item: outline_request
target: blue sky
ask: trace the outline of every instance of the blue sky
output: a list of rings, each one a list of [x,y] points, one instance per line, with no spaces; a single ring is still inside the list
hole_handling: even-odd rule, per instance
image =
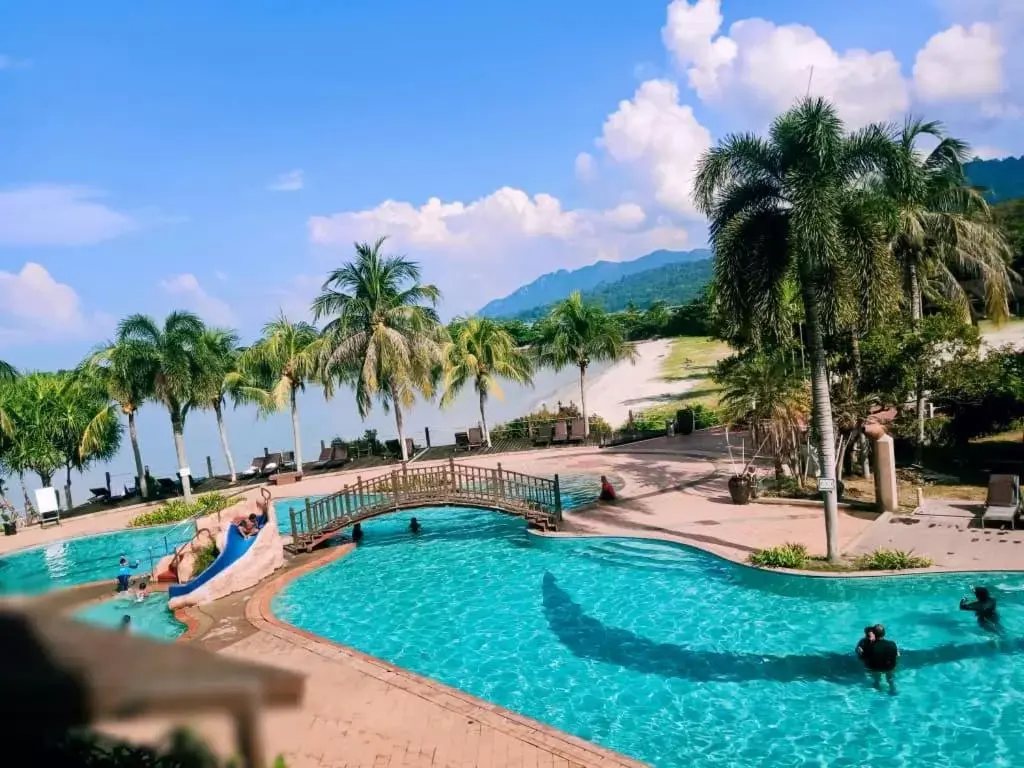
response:
[[[130,311],[160,315],[181,306],[252,336],[277,309],[302,314],[324,271],[346,258],[353,240],[390,234],[395,248],[417,259],[446,295],[445,314],[469,311],[552,268],[581,266],[598,258],[634,258],[657,247],[700,247],[705,231],[687,196],[693,161],[710,143],[732,129],[758,129],[803,90],[813,64],[812,90],[834,99],[851,122],[901,118],[909,109],[942,119],[987,155],[1023,152],[1024,141],[1013,127],[1024,105],[1024,13],[1018,0],[867,0],[850,4],[789,0],[664,0],[483,3],[460,0],[323,3],[112,2],[5,3],[0,8],[0,357],[24,368],[71,365]]]

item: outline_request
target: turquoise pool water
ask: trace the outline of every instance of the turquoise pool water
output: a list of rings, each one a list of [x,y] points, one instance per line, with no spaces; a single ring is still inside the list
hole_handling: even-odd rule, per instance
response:
[[[521,521],[494,513],[451,508],[415,511],[425,528],[418,537],[407,533],[408,512],[365,523],[365,541],[353,554],[300,578],[274,600],[274,612],[286,621],[657,766],[808,766],[889,768],[1007,766],[1019,764],[1024,744],[1024,575],[922,576],[869,579],[816,579],[755,571],[674,545],[618,539],[544,540],[526,533]],[[896,697],[872,689],[851,653],[866,623],[883,622],[903,653]],[[1007,638],[995,644],[957,604],[972,583],[989,584],[998,598]]]
[[[169,642],[178,638],[186,631],[186,627],[175,619],[172,613],[168,610],[166,593],[153,593],[140,602],[132,594],[119,596],[93,604],[75,613],[75,619],[113,630],[120,629],[125,614],[132,616],[131,633],[138,635]]]
[[[178,525],[143,529],[124,530],[111,533],[65,540],[0,557],[0,594],[35,594],[58,588],[110,578],[112,585],[116,579],[119,559],[123,555],[139,563],[139,574],[149,571],[153,563],[175,546],[191,538],[194,532],[191,527]]]

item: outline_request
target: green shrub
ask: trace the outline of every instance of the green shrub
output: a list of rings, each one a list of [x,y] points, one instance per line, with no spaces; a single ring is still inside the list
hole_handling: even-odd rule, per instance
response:
[[[780,568],[801,569],[806,567],[809,559],[807,548],[803,544],[790,543],[781,546],[768,548],[756,551],[750,555],[749,562],[754,565],[766,568]]]
[[[932,567],[933,561],[929,558],[916,555],[909,551],[895,550],[880,548],[868,554],[863,555],[855,559],[855,567],[860,570],[900,570]]]
[[[200,549],[195,554],[195,559],[192,577],[194,578],[203,572],[216,560],[217,554],[215,542],[211,542]]]
[[[181,499],[172,499],[155,508],[142,513],[134,518],[128,523],[129,527],[144,527],[169,524],[182,521],[198,514],[211,514],[222,510],[240,501],[241,496],[227,497],[217,491],[199,496],[190,504]]]

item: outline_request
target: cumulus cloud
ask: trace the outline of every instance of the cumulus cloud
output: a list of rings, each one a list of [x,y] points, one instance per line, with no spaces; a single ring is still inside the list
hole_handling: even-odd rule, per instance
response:
[[[86,314],[82,308],[80,297],[71,286],[57,281],[42,265],[28,261],[18,273],[0,271],[0,342],[13,343],[71,338],[76,339],[92,337],[108,331],[112,325],[112,319],[101,313]]]
[[[304,172],[300,169],[296,169],[280,175],[266,187],[272,191],[289,192],[302,190],[304,186]]]
[[[1003,70],[1004,48],[997,31],[992,25],[979,22],[966,27],[958,24],[931,37],[916,57],[913,69],[914,83],[917,95],[924,101],[934,102],[968,100],[977,101],[1003,93],[1006,85]]]
[[[227,303],[220,299],[210,294],[203,288],[194,274],[190,273],[182,273],[161,281],[161,286],[166,293],[182,303],[185,308],[194,312],[207,321],[213,324],[223,326],[229,326],[234,324],[234,315]]]
[[[664,217],[650,220],[639,205],[627,203],[605,211],[586,209],[566,209],[558,199],[546,194],[529,195],[521,190],[506,187],[471,203],[444,202],[435,197],[418,207],[408,202],[386,201],[371,209],[310,217],[309,224],[310,240],[318,246],[351,248],[352,243],[389,235],[388,248],[421,261],[427,279],[437,282],[446,293],[445,306],[455,311],[469,311],[554,268],[576,268],[600,259],[619,260],[635,258],[657,248],[679,248],[688,244],[687,232]]]
[[[751,18],[734,22],[725,35],[719,33],[723,22],[720,0],[674,0],[669,4],[667,21],[662,33],[665,45],[687,77],[688,84],[704,102],[739,110],[752,110],[762,117],[784,110],[809,91],[834,101],[846,121],[853,125],[892,118],[909,106],[909,84],[902,74],[900,64],[892,52],[857,49],[837,51],[811,28],[800,24],[777,25],[765,19]]]
[[[0,246],[76,246],[89,245],[112,239],[136,229],[138,224],[131,216],[108,207],[99,200],[102,196],[99,192],[81,187],[61,185],[35,185],[0,192]]]

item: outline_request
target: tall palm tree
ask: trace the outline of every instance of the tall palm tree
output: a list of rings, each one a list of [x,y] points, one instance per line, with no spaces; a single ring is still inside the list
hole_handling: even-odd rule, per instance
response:
[[[138,355],[148,361],[145,368],[147,376],[151,376],[151,390],[155,399],[164,405],[170,417],[184,500],[190,504],[192,497],[189,466],[183,432],[186,418],[195,397],[197,384],[201,379],[200,345],[205,326],[196,314],[176,310],[168,315],[161,327],[148,315],[134,314],[122,319],[117,330],[114,344],[135,348]]]
[[[376,397],[386,410],[393,408],[403,461],[408,460],[403,418],[404,412],[413,406],[417,394],[432,397],[439,367],[443,361],[446,331],[439,321],[435,308],[441,294],[435,286],[421,283],[420,266],[404,257],[383,255],[384,237],[373,243],[356,243],[356,259],[330,273],[312,307],[315,319],[329,318],[324,330],[325,344],[323,358],[325,380],[350,383],[354,387],[358,411],[365,420]]]
[[[242,377],[232,384],[239,398],[256,402],[264,414],[290,407],[296,468],[301,472],[302,466],[301,432],[297,398],[298,392],[303,391],[307,384],[318,380],[320,335],[314,326],[305,322],[292,322],[282,313],[264,326],[261,339],[240,354],[238,365]]]
[[[485,404],[489,396],[503,397],[497,379],[504,379],[521,384],[532,384],[532,364],[528,355],[517,347],[515,340],[500,322],[487,318],[471,317],[452,325],[452,342],[448,348],[445,372],[445,390],[441,400],[442,406],[448,406],[471,380],[478,395],[482,428],[487,446],[492,447],[485,411]]]
[[[108,342],[93,352],[79,367],[85,374],[93,377],[103,384],[110,400],[95,416],[83,436],[81,448],[85,452],[97,449],[109,429],[109,423],[118,419],[118,411],[126,416],[135,465],[138,487],[141,498],[148,498],[149,492],[136,426],[136,415],[142,404],[154,394],[156,358],[151,355],[152,349],[149,344],[129,338]]]
[[[970,184],[963,169],[972,154],[968,144],[947,134],[939,121],[925,121],[912,117],[907,119],[896,143],[894,162],[888,164],[877,185],[888,205],[888,223],[891,246],[902,273],[908,311],[914,328],[919,327],[923,312],[923,298],[942,299],[960,310],[966,322],[970,322],[970,301],[961,281],[964,277],[978,279],[984,292],[988,317],[999,323],[1009,316],[1008,300],[1012,292],[1009,262],[1013,254],[993,216],[981,191]],[[918,451],[923,447],[926,415],[924,392],[919,380],[916,393],[918,424]],[[938,142],[930,152],[923,152],[918,145],[922,139]]]
[[[558,371],[570,366],[578,367],[580,383],[581,411],[584,422],[585,436],[589,434],[589,421],[586,408],[585,379],[588,368],[592,362],[628,360],[634,364],[638,353],[624,338],[620,327],[614,318],[597,305],[584,302],[579,291],[575,291],[567,298],[555,305],[547,316],[539,323],[538,338],[535,353],[539,365]]]
[[[246,390],[238,365],[240,353],[238,335],[234,330],[207,327],[200,338],[198,349],[201,360],[201,373],[196,383],[195,395],[195,405],[200,408],[214,410],[222,448],[229,471],[231,484],[237,481],[236,469],[229,443],[223,413],[226,398],[231,397],[236,404],[250,400],[243,394]]]
[[[793,279],[800,287],[809,345],[814,417],[823,482],[828,559],[838,560],[838,513],[836,485],[836,450],[824,337],[827,332],[835,332],[843,321],[844,303],[856,297],[856,284],[863,267],[884,262],[888,253],[861,239],[857,212],[864,210],[854,192],[865,176],[892,158],[892,132],[875,125],[848,136],[834,107],[824,100],[806,98],[774,121],[766,139],[752,134],[730,135],[701,158],[695,185],[697,207],[710,219],[710,234],[715,253],[715,295],[720,309],[746,326],[781,327],[786,282]]]

